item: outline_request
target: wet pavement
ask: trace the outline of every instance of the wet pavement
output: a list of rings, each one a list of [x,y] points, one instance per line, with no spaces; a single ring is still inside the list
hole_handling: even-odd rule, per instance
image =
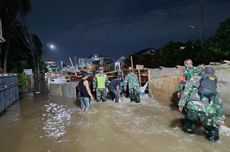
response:
[[[127,99],[123,99],[121,103],[114,103],[110,101],[103,103],[92,102],[89,112],[84,112],[79,108],[78,103],[75,99],[67,98],[43,96],[36,96],[28,95],[22,100],[15,104],[0,116],[0,152],[80,152],[118,152],[150,152],[154,151],[165,152],[169,151],[174,152],[182,151],[191,152],[195,151],[210,152],[228,152],[230,148],[230,133],[229,128],[223,128],[220,140],[216,143],[211,143],[205,139],[203,129],[197,129],[197,135],[189,135],[181,131],[181,123],[183,116],[177,111],[171,108],[169,104],[156,101],[144,96],[141,103],[130,103]]]

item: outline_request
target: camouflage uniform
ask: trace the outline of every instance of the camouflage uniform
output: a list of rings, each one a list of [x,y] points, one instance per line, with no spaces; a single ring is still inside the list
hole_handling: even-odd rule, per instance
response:
[[[178,86],[178,91],[179,93],[183,93],[186,83],[186,81],[187,81],[192,77],[192,73],[195,71],[199,71],[199,68],[192,66],[190,67],[185,67],[183,75],[184,78],[185,76],[185,79],[180,81],[179,88]]]
[[[132,72],[130,73],[125,77],[124,86],[125,91],[126,90],[128,85],[129,94],[131,102],[133,102],[133,101],[137,103],[140,102],[140,97],[139,90],[140,88],[137,75]]]
[[[194,76],[186,83],[184,91],[178,104],[180,106],[184,107],[184,108],[186,112],[186,119],[183,130],[190,133],[194,133],[195,125],[196,122],[200,122],[207,132],[207,138],[211,141],[215,141],[219,139],[219,134],[218,130],[219,128],[219,124],[224,121],[225,116],[224,118],[223,106],[222,102],[218,96],[213,97],[210,101],[207,97],[202,96],[202,97],[199,95],[198,90],[200,83],[201,76]]]
[[[98,75],[97,73],[93,82],[93,87],[96,91],[96,98],[97,102],[103,101],[104,103],[106,100],[107,94],[108,78],[106,74],[104,73],[98,73]]]

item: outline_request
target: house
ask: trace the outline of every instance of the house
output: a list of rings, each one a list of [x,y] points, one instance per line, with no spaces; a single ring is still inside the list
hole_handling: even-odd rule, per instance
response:
[[[87,68],[87,67],[92,65],[92,63],[91,59],[87,58],[80,58],[79,57],[78,62],[79,67],[86,68]]]
[[[90,57],[91,60],[94,65],[109,65],[113,63],[113,61],[110,57],[106,56],[102,56],[94,55]]]
[[[147,49],[140,50],[139,52],[135,53],[135,55],[154,55],[158,54],[158,51],[155,49],[151,48],[147,48]]]
[[[45,63],[47,66],[48,71],[52,72],[56,72],[57,70],[57,66],[55,62],[51,60],[47,60]]]

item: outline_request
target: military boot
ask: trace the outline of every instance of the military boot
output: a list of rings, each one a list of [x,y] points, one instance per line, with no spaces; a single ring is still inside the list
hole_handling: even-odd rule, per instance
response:
[[[207,135],[207,139],[212,142],[218,141],[219,139],[219,132],[217,131],[208,131]]]
[[[185,123],[183,127],[183,131],[184,131],[190,134],[194,134],[195,130],[195,122],[188,119],[187,120],[186,118]]]

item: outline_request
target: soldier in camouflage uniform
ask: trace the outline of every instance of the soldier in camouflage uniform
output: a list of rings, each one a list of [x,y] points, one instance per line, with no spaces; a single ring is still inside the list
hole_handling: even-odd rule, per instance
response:
[[[96,101],[99,102],[103,101],[104,102],[106,101],[107,93],[107,88],[109,81],[108,83],[108,78],[106,74],[104,72],[104,68],[102,67],[99,68],[99,73],[95,75],[95,77],[93,83],[93,87],[96,92]]]
[[[224,118],[223,106],[222,102],[218,96],[214,96],[211,100],[208,98],[204,96],[201,97],[198,92],[198,89],[200,85],[201,76],[199,76],[199,73],[193,72],[192,71],[191,80],[187,81],[185,86],[184,91],[181,96],[181,98],[178,104],[179,105],[179,109],[182,113],[183,108],[186,111],[185,122],[183,129],[186,132],[190,133],[194,133],[195,126],[196,122],[197,122],[201,123],[204,128],[207,132],[207,138],[211,141],[217,141],[219,138],[219,131],[218,133],[219,126],[224,124]]]
[[[140,87],[137,75],[133,72],[131,72],[125,77],[124,86],[124,90],[127,90],[127,86],[128,86],[129,94],[131,102],[133,102],[133,101],[137,103],[140,102],[140,96],[139,91]]]

